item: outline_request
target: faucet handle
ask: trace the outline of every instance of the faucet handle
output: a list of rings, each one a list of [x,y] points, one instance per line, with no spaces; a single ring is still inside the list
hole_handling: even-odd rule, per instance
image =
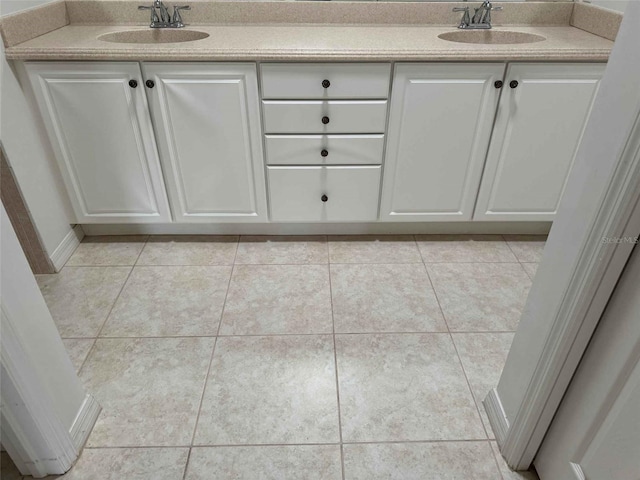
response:
[[[501,6],[492,6],[491,10],[496,11],[502,11],[503,9],[503,7]]]
[[[469,8],[468,6],[466,7],[454,7],[452,11],[455,12],[464,12],[460,23],[458,27],[458,28],[463,29],[467,28],[469,25],[471,20],[470,17]]]
[[[174,6],[173,21],[173,23],[177,26],[184,26],[182,18],[180,12],[180,10],[191,10],[191,7],[187,5],[183,6]]]
[[[159,18],[156,11],[155,6],[151,5],[153,6],[138,6],[138,10],[150,10],[151,14],[151,20],[150,20],[152,24],[155,23],[159,22]]]

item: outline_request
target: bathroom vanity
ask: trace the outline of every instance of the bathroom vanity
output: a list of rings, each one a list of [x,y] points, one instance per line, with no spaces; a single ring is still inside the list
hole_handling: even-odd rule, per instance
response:
[[[181,30],[153,31],[144,26],[89,24],[77,3],[69,2],[71,24],[7,48],[6,55],[21,65],[45,124],[78,224],[271,223],[552,221],[594,100],[612,41],[572,26],[568,25],[502,26],[481,33],[456,30],[455,25],[375,25],[194,25]],[[507,8],[535,8],[525,4],[505,3]],[[567,4],[547,4],[558,14]],[[186,24],[196,14],[184,13]],[[339,10],[349,4],[333,4]]]

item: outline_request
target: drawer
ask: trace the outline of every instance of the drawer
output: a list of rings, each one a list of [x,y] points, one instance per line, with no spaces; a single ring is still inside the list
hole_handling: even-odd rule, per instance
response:
[[[271,220],[286,222],[326,222],[377,221],[381,166],[320,166],[302,167],[268,167],[269,186],[271,203]]]
[[[389,94],[390,73],[391,69],[390,64],[262,64],[261,69],[261,74],[263,98],[278,99],[294,99],[371,98],[387,98]]]
[[[387,101],[263,101],[264,130],[267,133],[384,133],[386,124]]]
[[[374,165],[382,163],[384,140],[384,134],[376,134],[372,135],[265,135],[265,142],[267,165],[360,165],[364,164]]]

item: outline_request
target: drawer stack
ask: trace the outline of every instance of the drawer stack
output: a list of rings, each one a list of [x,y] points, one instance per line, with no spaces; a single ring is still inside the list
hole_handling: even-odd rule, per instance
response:
[[[261,69],[265,147],[272,221],[293,222],[320,222],[377,221],[381,170],[386,122],[390,74],[390,64],[262,64]]]

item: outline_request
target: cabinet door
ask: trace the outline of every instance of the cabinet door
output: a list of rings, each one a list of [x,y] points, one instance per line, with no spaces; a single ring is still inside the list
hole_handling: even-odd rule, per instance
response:
[[[167,222],[171,220],[140,71],[138,63],[58,62],[26,63],[26,68],[74,209],[78,223],[134,223]]]
[[[146,81],[153,81],[156,86],[147,89],[173,214],[177,222],[253,222],[266,220],[266,200],[256,68],[255,64],[201,64],[145,63],[143,69]]]
[[[381,221],[462,221],[471,219],[500,91],[493,83],[503,79],[504,64],[397,64],[392,91],[387,150],[385,162],[381,211]]]
[[[497,115],[474,218],[482,220],[523,220],[546,221],[553,220],[579,143],[605,66],[597,64],[511,64],[508,69]]]

